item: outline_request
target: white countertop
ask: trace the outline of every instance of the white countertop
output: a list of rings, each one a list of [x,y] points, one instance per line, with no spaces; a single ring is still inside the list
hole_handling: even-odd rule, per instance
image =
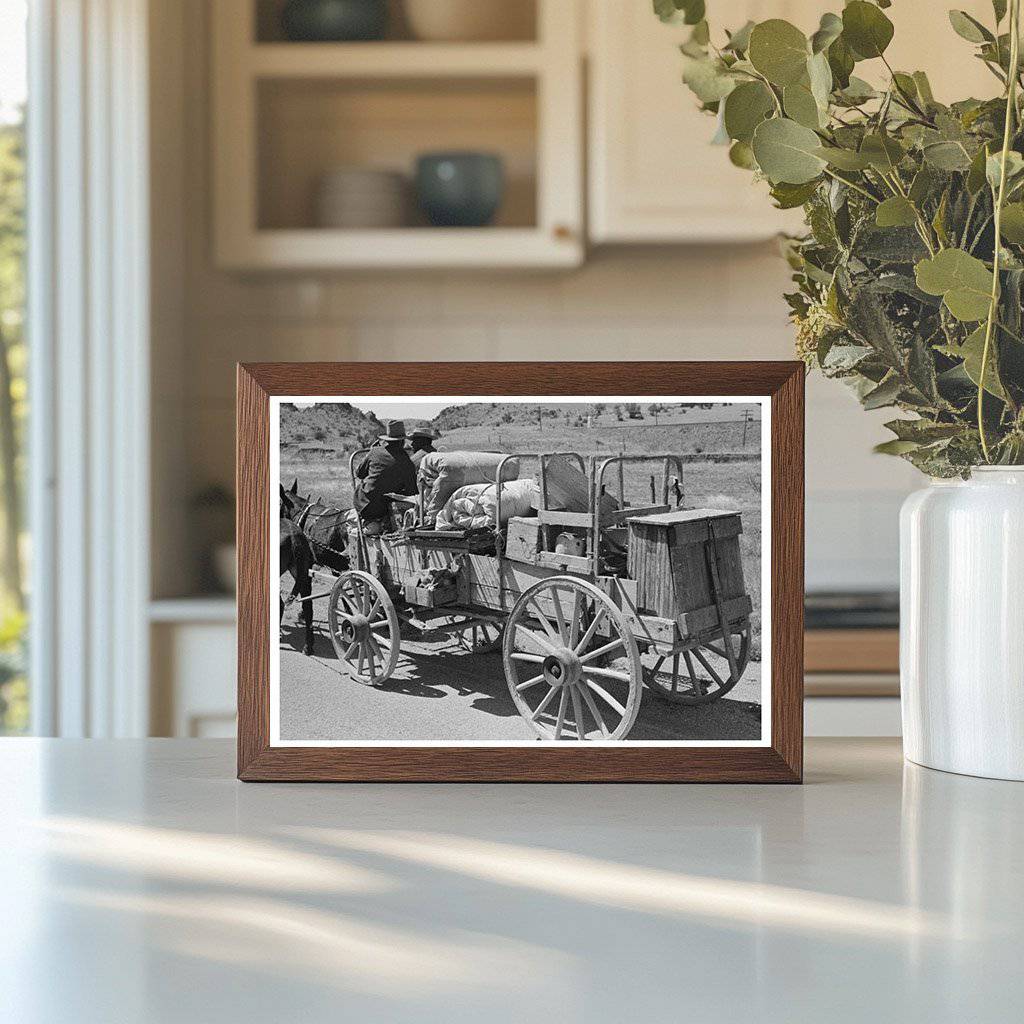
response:
[[[902,763],[897,740],[810,740],[805,786],[243,785],[234,781],[234,745],[223,741],[68,741],[0,740],[0,1020],[5,1024],[119,1022],[429,1022],[575,1021],[651,1022],[1003,1022],[1019,1018],[1024,1003],[1024,785],[945,775]]]

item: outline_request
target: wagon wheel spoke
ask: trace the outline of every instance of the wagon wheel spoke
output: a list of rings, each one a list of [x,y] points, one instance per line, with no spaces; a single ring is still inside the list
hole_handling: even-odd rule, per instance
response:
[[[510,656],[513,660],[532,663],[543,663],[545,659],[543,656],[518,651],[512,653]]]
[[[569,646],[575,649],[579,639],[579,635],[583,606],[583,602],[579,591],[574,591],[573,608],[569,636]]]
[[[546,614],[534,601],[532,604],[534,611],[534,618],[538,621],[550,640],[555,642],[556,644],[560,644],[562,639],[560,635],[552,626]]]
[[[601,733],[603,738],[607,739],[609,735],[608,729],[593,697],[588,687],[581,687],[579,688],[583,698]]]
[[[694,648],[693,653],[711,676],[720,688],[726,685],[713,667],[703,655],[699,648]]]
[[[549,654],[555,654],[557,649],[545,638],[535,631],[521,623],[517,623],[516,628],[526,634],[535,643]]]
[[[582,705],[578,686],[571,686],[571,697],[576,730],[578,739],[583,740],[586,736]]]
[[[588,678],[586,681],[588,688],[599,696],[620,715],[625,715],[625,708],[601,686]]]
[[[564,725],[568,694],[568,687],[562,685],[557,716],[555,727],[554,737],[556,740],[560,739]]]
[[[574,647],[575,653],[579,654],[586,649],[593,637],[604,616],[606,609],[600,606],[588,627],[583,636]]]
[[[553,698],[555,693],[559,691],[560,687],[551,687],[548,693],[537,707],[532,714],[532,720],[536,721],[545,710]]]
[[[383,662],[383,655],[381,649],[371,634],[367,638],[367,644],[374,658],[379,659]]]
[[[521,692],[534,686],[541,682],[545,682],[545,676],[542,674],[532,677],[524,682],[516,684],[516,691]]]
[[[707,691],[703,681],[699,677],[694,667],[690,651],[684,651],[684,658],[694,691],[698,696],[702,696],[706,695]]]
[[[598,668],[587,665],[584,669],[584,676],[594,675],[605,678],[614,679],[623,682],[630,682],[630,674],[616,670],[602,668]]]
[[[557,588],[552,588],[551,593],[552,602],[554,606],[559,639],[563,645],[568,644],[569,633],[568,629],[568,625],[563,612]]]
[[[589,652],[580,658],[581,664],[587,664],[592,661],[607,654],[616,649],[624,646],[624,639],[618,638],[599,648]]]

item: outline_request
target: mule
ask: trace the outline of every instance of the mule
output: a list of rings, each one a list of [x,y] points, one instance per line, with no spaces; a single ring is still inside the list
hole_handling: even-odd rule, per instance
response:
[[[345,521],[350,511],[326,504],[320,500],[298,494],[298,486],[296,478],[288,489],[280,484],[281,515],[290,520],[304,533],[310,544],[316,564],[328,567],[338,572],[344,572],[349,568],[350,560],[346,552],[348,536]]]
[[[281,573],[290,572],[294,580],[291,597],[308,598],[312,591],[312,582],[311,575],[314,565],[314,556],[310,543],[298,526],[285,516],[280,519],[279,564]],[[313,654],[314,648],[313,613],[313,601],[303,600],[301,604],[301,616],[305,630],[303,653],[307,655]],[[282,598],[280,604],[280,617],[283,621],[285,604]]]

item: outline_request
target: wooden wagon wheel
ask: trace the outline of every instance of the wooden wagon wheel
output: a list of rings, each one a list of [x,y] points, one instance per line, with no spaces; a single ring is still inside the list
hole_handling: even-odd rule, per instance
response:
[[[645,668],[645,680],[656,695],[670,702],[689,705],[708,704],[722,697],[736,685],[749,663],[751,630],[749,619],[731,624],[728,638],[716,637],[697,643],[692,649],[673,655],[660,656],[654,668]],[[732,659],[727,648],[726,643],[732,648]]]
[[[338,657],[355,679],[364,684],[379,685],[388,679],[394,670],[399,656],[400,628],[395,607],[383,585],[371,575],[360,570],[348,570],[338,577],[330,595],[328,607],[328,622],[331,639]]]
[[[503,650],[505,673],[513,701],[526,721],[543,739],[616,740],[626,737],[636,719],[642,694],[642,669],[637,644],[623,615],[607,595],[591,583],[574,577],[556,576],[538,582],[519,597],[506,623]],[[607,654],[614,660],[602,665],[601,661]]]

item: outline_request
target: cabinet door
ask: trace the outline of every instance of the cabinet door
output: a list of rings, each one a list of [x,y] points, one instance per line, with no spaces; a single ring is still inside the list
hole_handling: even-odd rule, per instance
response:
[[[682,82],[679,44],[687,38],[689,27],[662,24],[654,14],[650,0],[592,0],[589,11],[590,43],[589,175],[590,233],[594,242],[701,242],[766,238],[802,223],[798,213],[782,213],[771,206],[765,183],[753,183],[751,173],[731,165],[726,147],[709,145],[717,127],[713,118],[698,110],[695,99]],[[822,4],[803,0],[737,0],[712,8],[713,31],[740,27],[747,19],[787,18],[808,31],[817,26]]]
[[[724,147],[708,145],[715,132],[715,120],[700,112],[692,95],[682,83],[678,44],[688,36],[688,27],[662,24],[653,13],[651,0],[591,0],[588,8],[590,96],[589,122],[590,236],[594,242],[690,242],[762,239],[783,230],[798,230],[802,222],[799,211],[779,212],[770,205],[765,184],[752,182],[750,174],[731,165]],[[973,46],[956,36],[947,20],[946,7],[905,0],[886,11],[896,26],[895,38],[887,55],[895,68],[928,71],[936,97],[947,102],[973,95],[983,98],[997,94],[999,84],[973,56]],[[842,9],[840,0],[734,0],[709,6],[714,32],[773,17],[789,19],[808,34],[816,28],[822,11]],[[990,26],[993,12],[989,0],[968,0],[957,4]],[[860,65],[857,73],[877,83],[888,77],[880,61]]]

